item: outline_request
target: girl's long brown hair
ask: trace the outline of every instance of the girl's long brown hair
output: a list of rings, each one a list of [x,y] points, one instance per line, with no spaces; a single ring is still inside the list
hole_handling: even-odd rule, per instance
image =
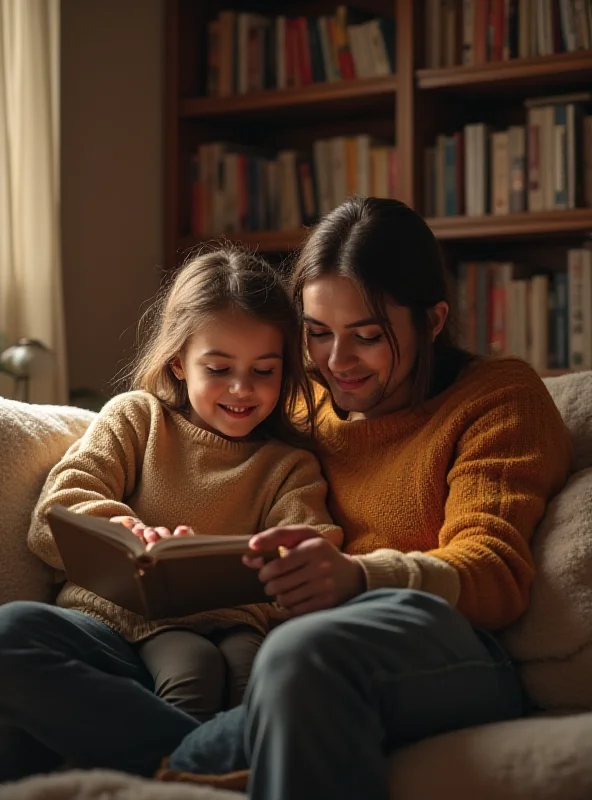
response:
[[[312,390],[303,365],[303,330],[281,276],[265,260],[246,250],[234,245],[225,245],[207,252],[202,251],[190,257],[163,289],[141,321],[140,336],[146,340],[125,378],[129,389],[147,390],[172,409],[184,411],[189,406],[186,384],[175,376],[171,366],[174,359],[181,352],[196,329],[218,313],[234,308],[259,321],[274,325],[282,332],[284,345],[280,397],[274,410],[258,429],[265,437],[276,438],[298,446],[310,447],[314,427]]]
[[[294,303],[301,318],[303,313],[303,289],[307,283],[323,276],[333,274],[347,277],[358,285],[373,316],[380,320],[387,320],[386,303],[390,301],[410,309],[418,343],[411,404],[417,405],[448,387],[457,377],[462,368],[477,357],[453,344],[449,319],[433,342],[430,309],[442,300],[448,302],[448,290],[444,266],[439,246],[430,228],[416,212],[400,201],[370,197],[352,197],[324,216],[312,231],[294,265],[292,277],[292,292]],[[383,331],[391,348],[394,369],[400,354],[395,334],[385,321]],[[323,384],[320,374],[313,367],[312,376]]]

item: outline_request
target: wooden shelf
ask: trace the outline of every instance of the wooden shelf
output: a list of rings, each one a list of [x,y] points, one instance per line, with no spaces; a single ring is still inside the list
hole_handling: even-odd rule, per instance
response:
[[[494,91],[511,88],[518,89],[536,88],[538,94],[542,90],[548,95],[550,86],[557,83],[589,86],[592,82],[592,50],[581,50],[576,52],[524,59],[514,59],[498,62],[489,62],[479,66],[469,66],[463,65],[445,68],[416,70],[417,87],[421,89],[438,89],[461,90],[474,89]]]
[[[519,238],[535,236],[545,236],[563,234],[574,234],[592,232],[592,208],[559,210],[539,212],[527,212],[502,216],[490,215],[475,217],[466,216],[433,218],[426,220],[438,239],[452,241],[456,240],[479,239]]]
[[[341,108],[351,111],[363,110],[384,102],[385,97],[394,96],[397,86],[396,75],[377,78],[371,78],[316,84],[282,90],[270,90],[226,97],[206,97],[188,98],[180,100],[179,115],[184,118],[205,119],[216,119],[247,118],[251,116],[263,116],[280,112],[298,114],[318,108],[332,114]]]
[[[485,240],[539,236],[545,236],[561,234],[584,234],[592,231],[592,209],[575,209],[540,212],[528,212],[503,216],[457,217],[429,218],[427,222],[438,239],[446,241],[457,241],[477,239]],[[181,253],[190,249],[196,245],[223,240],[240,243],[264,253],[289,252],[300,247],[306,235],[307,228],[290,230],[245,231],[241,233],[213,235],[200,238],[186,236],[179,239],[177,251]]]
[[[298,248],[302,243],[306,235],[306,228],[291,230],[265,231],[247,231],[235,234],[214,235],[210,237],[203,237],[199,239],[189,236],[181,238],[178,243],[177,251],[181,254],[198,245],[223,241],[238,243],[262,253],[273,253],[290,252]]]

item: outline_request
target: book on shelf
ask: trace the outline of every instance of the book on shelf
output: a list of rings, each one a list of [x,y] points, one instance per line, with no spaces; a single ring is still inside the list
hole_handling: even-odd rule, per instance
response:
[[[234,10],[223,10],[208,26],[206,91],[209,95],[222,97],[271,89],[279,90],[325,82],[387,76],[395,71],[395,33],[393,19],[378,17],[340,4],[333,13],[315,17],[278,15],[272,16]]]
[[[383,197],[397,197],[397,148],[362,133],[356,136],[339,136],[315,141],[310,151],[283,150],[273,156],[258,149],[217,142],[201,145],[191,160],[191,231],[196,238],[261,230],[289,230],[310,224],[353,194]]]
[[[592,48],[592,0],[484,0],[425,0],[425,47],[427,68],[440,68],[458,65],[477,66],[487,63],[573,52]]]
[[[149,548],[127,528],[104,519],[72,512],[58,504],[48,509],[47,518],[69,581],[147,619],[178,617],[209,610],[270,601],[256,571],[243,564],[242,557],[249,552],[249,536],[179,536],[161,539]],[[265,559],[277,557],[278,552],[262,554]]]
[[[567,250],[566,270],[550,273],[534,274],[526,278],[523,269],[511,262],[463,262],[458,265],[456,288],[456,308],[459,325],[459,343],[470,351],[485,355],[513,355],[528,361],[539,371],[554,369],[592,369],[592,249],[584,247]]]
[[[439,135],[434,145],[425,151],[425,216],[479,216],[485,214],[503,215],[511,213],[592,207],[592,98],[592,92],[525,99],[525,123],[498,130],[485,123],[472,123],[450,135]]]

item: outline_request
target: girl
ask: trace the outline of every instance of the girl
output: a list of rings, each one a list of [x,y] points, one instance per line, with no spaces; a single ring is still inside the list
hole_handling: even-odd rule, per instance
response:
[[[161,304],[152,337],[133,370],[132,391],[111,399],[84,435],[51,471],[33,516],[29,536],[30,549],[58,572],[63,581],[60,558],[45,518],[47,508],[58,502],[77,512],[123,520],[149,542],[176,529],[176,534],[252,534],[275,525],[306,524],[339,545],[342,533],[332,522],[325,507],[326,486],[306,435],[292,421],[297,393],[311,401],[302,363],[300,327],[281,282],[267,262],[238,249],[228,247],[190,259],[177,275]],[[57,679],[92,678],[91,692],[109,705],[124,704],[129,683],[136,682],[187,714],[187,726],[240,702],[256,651],[272,624],[286,617],[275,605],[246,606],[150,622],[68,582],[59,592],[56,608],[30,603],[12,603],[0,612],[32,640],[41,627],[54,642],[48,646],[55,653],[57,639],[68,649],[68,664]],[[45,747],[67,758],[54,734],[39,738]],[[49,650],[29,665],[35,670],[52,657]],[[118,738],[118,723],[101,735]],[[92,704],[85,708],[89,721],[93,721]],[[150,714],[139,716],[150,727]],[[9,764],[0,753],[0,764]]]

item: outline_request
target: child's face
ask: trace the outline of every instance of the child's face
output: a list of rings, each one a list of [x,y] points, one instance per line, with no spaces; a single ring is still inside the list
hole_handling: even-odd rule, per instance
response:
[[[205,429],[228,438],[242,438],[248,436],[273,410],[279,399],[282,371],[283,336],[275,326],[257,320],[239,311],[230,310],[214,316],[195,332],[180,355],[175,360],[172,365],[176,376],[186,381],[191,409],[190,418],[193,423]]]

